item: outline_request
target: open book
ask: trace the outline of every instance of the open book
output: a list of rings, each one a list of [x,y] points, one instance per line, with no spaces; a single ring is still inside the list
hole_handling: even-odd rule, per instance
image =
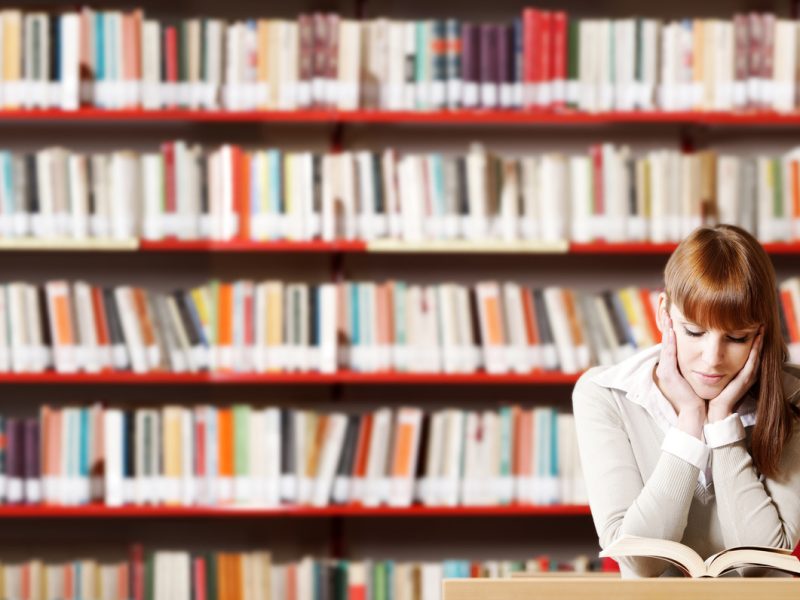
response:
[[[730,548],[711,556],[705,560],[690,547],[674,541],[622,535],[598,555],[602,557],[644,556],[665,560],[675,565],[685,574],[692,577],[717,577],[733,569],[748,566],[765,567],[800,575],[800,560],[791,554],[791,550],[778,548],[753,546]]]

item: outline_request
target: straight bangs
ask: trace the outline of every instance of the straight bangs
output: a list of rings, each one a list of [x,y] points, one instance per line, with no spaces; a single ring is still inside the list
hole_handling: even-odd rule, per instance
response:
[[[665,274],[667,296],[689,320],[703,328],[725,331],[736,331],[753,327],[768,321],[770,315],[763,314],[766,307],[771,308],[771,303],[764,301],[764,291],[759,283],[765,279],[754,264],[748,264],[746,256],[741,247],[717,240],[706,240],[706,244],[687,244],[678,250],[684,255],[669,261]]]

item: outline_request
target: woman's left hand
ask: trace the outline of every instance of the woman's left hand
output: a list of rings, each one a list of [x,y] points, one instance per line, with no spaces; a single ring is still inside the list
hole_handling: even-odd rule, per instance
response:
[[[755,382],[757,378],[760,361],[760,353],[763,341],[763,325],[759,330],[753,343],[747,360],[743,367],[729,383],[723,389],[718,396],[709,401],[707,415],[708,421],[712,423],[723,419],[732,414],[736,405]]]

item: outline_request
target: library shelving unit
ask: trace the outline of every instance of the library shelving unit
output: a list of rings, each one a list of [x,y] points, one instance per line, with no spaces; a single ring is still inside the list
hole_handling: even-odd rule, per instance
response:
[[[304,127],[306,132],[320,126],[333,126],[331,148],[342,144],[341,129],[349,126],[386,128],[386,140],[406,126],[448,134],[469,126],[501,133],[545,130],[552,137],[567,131],[574,137],[584,132],[587,143],[622,128],[640,131],[652,128],[679,137],[683,146],[696,132],[723,131],[747,137],[751,132],[784,133],[800,132],[800,112],[782,113],[767,111],[723,112],[606,112],[469,110],[412,112],[307,110],[291,111],[115,110],[84,108],[73,111],[51,110],[0,110],[0,128],[71,131],[115,125],[156,142],[162,139],[161,126],[195,133],[207,126],[242,131],[250,125]],[[121,388],[127,400],[162,389],[168,399],[181,387],[190,402],[196,387],[217,388],[222,394],[271,393],[270,386],[298,388],[304,395],[313,386],[336,388],[330,400],[341,402],[342,387],[387,389],[398,388],[405,399],[425,407],[425,389],[439,401],[452,398],[452,402],[471,406],[475,396],[501,403],[508,390],[529,392],[568,405],[569,393],[579,374],[538,371],[526,374],[437,374],[388,372],[368,373],[341,371],[333,373],[158,373],[106,372],[94,374],[0,373],[0,386],[19,395],[51,393],[52,388],[68,389],[72,400],[76,389]],[[242,528],[238,522],[262,519],[273,521],[290,520],[293,535],[304,520],[331,519],[331,548],[342,550],[350,521],[413,521],[414,526],[400,525],[410,532],[443,521],[436,534],[447,535],[449,520],[491,521],[521,523],[532,520],[553,536],[577,536],[565,545],[571,550],[590,552],[596,548],[596,539],[587,505],[546,506],[514,504],[502,506],[412,507],[369,507],[350,505],[317,508],[301,506],[272,508],[228,507],[127,506],[116,508],[96,505],[80,506],[16,505],[0,506],[0,527],[16,519],[30,525],[60,519],[90,534],[95,522],[123,522],[119,530],[134,537],[138,532],[124,527],[126,521],[184,521],[198,528],[197,521],[231,521],[226,529]],[[498,262],[508,255],[573,255],[576,262],[591,258],[648,256],[653,273],[676,244],[631,243],[491,244],[406,244],[358,241],[261,241],[235,240],[229,241],[137,240],[115,241],[0,241],[0,261],[11,259],[17,253],[74,253],[77,268],[84,254],[98,254],[112,269],[117,256],[134,254],[147,256],[156,272],[161,255],[182,258],[209,255],[211,261],[227,255],[263,255],[265,264],[292,255],[333,255],[334,277],[341,276],[341,262],[352,256],[379,262],[384,254],[425,257],[432,255],[497,257]],[[800,256],[800,242],[764,245],[771,256]],[[531,547],[546,548],[549,540],[525,540]],[[602,261],[587,267],[602,278],[604,267]],[[459,5],[455,12],[468,13],[477,5]],[[538,531],[528,524],[518,529],[526,535]],[[471,388],[469,399],[458,396],[464,388]],[[717,3],[711,10],[732,14]],[[383,553],[391,556],[391,547],[384,540]],[[506,7],[501,8],[516,14],[521,6]],[[231,263],[219,261],[215,267],[222,270]],[[325,395],[316,395],[313,401],[320,405]],[[463,533],[463,521],[452,532]],[[364,1],[356,0],[359,15]],[[513,541],[518,553],[520,539]],[[232,133],[228,141],[239,142]]]

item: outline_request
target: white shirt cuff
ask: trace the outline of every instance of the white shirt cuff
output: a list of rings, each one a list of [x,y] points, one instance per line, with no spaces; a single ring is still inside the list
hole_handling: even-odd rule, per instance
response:
[[[707,445],[711,448],[716,448],[737,442],[745,438],[745,430],[738,413],[734,413],[719,422],[704,424],[704,434]]]
[[[684,460],[701,470],[706,468],[710,451],[707,445],[700,440],[689,434],[680,430],[675,427],[671,427],[664,439],[661,447],[662,451],[666,452]]]

